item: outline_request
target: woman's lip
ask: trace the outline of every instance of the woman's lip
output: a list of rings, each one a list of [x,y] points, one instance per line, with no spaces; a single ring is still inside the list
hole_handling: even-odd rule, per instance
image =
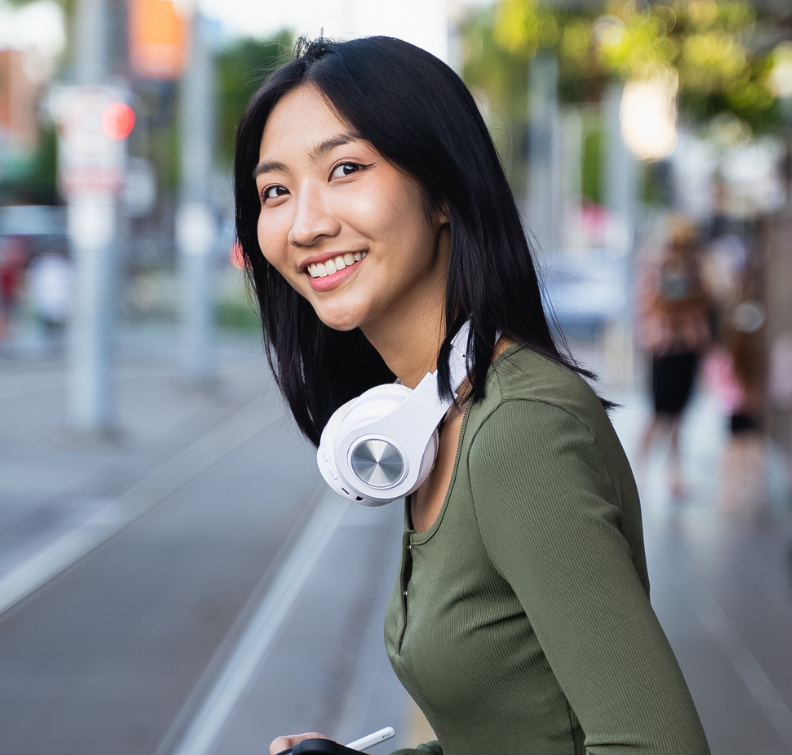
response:
[[[327,276],[314,278],[306,270],[304,274],[308,275],[310,284],[315,291],[322,292],[332,290],[356,271],[359,266],[364,262],[365,257],[352,265]]]

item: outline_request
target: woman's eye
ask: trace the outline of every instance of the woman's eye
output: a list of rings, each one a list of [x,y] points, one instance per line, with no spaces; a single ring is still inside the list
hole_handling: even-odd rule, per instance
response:
[[[288,194],[288,190],[284,186],[278,185],[274,185],[264,189],[261,193],[261,200],[264,202],[269,199],[274,199]]]
[[[341,178],[346,177],[354,173],[359,171],[368,166],[350,162],[346,162],[338,165],[334,168],[331,174],[331,178]]]

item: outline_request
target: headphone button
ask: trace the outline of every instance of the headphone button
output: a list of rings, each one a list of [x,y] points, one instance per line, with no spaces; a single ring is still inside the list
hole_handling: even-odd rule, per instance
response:
[[[370,438],[359,442],[352,448],[349,458],[349,462],[353,472],[360,481],[373,488],[384,489],[398,484],[404,477],[407,471],[404,459],[396,446],[383,439],[377,438]]]

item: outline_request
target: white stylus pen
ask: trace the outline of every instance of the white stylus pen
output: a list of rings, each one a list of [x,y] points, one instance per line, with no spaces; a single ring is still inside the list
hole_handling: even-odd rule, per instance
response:
[[[356,740],[346,745],[348,748],[362,751],[366,750],[374,745],[392,738],[395,734],[393,727],[387,727]]]

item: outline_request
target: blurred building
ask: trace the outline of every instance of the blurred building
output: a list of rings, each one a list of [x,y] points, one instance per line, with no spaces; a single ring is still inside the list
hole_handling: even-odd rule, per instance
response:
[[[36,64],[35,53],[11,49],[0,50],[0,142],[9,148],[27,150],[35,146],[38,134],[37,115],[38,108],[39,86],[31,75],[31,70]]]

